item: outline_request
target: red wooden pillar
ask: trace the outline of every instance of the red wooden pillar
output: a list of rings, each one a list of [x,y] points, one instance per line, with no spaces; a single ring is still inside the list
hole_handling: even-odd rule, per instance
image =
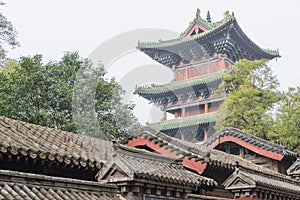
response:
[[[204,109],[206,114],[207,112],[208,114],[208,103],[205,103]]]
[[[183,107],[181,113],[181,117],[185,117],[186,115],[186,109],[187,108]]]
[[[189,69],[187,67],[184,71],[185,75],[184,73],[184,77],[185,81],[187,79],[189,79]]]
[[[204,141],[206,141],[208,139],[208,135],[206,129],[204,132]]]

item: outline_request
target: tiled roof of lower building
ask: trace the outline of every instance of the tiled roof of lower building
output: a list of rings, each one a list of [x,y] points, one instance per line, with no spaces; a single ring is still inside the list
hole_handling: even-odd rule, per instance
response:
[[[127,178],[134,180],[134,178],[138,178],[156,181],[169,183],[179,185],[185,185],[193,187],[198,187],[205,186],[212,187],[216,185],[216,182],[212,179],[201,176],[193,172],[186,170],[182,165],[182,159],[176,159],[166,156],[130,147],[125,146],[120,144],[115,144],[116,150],[112,158],[100,171],[98,175],[99,176],[98,180],[100,181],[109,174],[110,170],[116,167],[122,171],[121,174],[126,174]]]
[[[225,169],[224,174],[226,170],[230,174],[236,169],[242,169],[245,173],[245,177],[249,177],[256,185],[251,187],[264,187],[268,190],[272,190],[274,189],[280,191],[281,194],[288,192],[295,194],[299,194],[300,190],[300,182],[293,180],[287,176],[271,170],[267,168],[257,165],[247,160],[234,155],[230,154],[214,149],[208,149],[206,145],[200,144],[193,144],[176,139],[168,136],[163,133],[154,130],[148,127],[145,127],[135,132],[131,137],[131,139],[146,138],[152,142],[161,146],[166,149],[176,153],[178,155],[182,155],[182,157],[189,156],[189,158],[192,158],[201,162],[206,163],[205,169],[209,170],[210,169],[218,168]],[[203,153],[206,151],[206,154]],[[190,167],[186,166],[188,168]]]
[[[280,155],[285,156],[297,157],[298,154],[287,149],[286,147],[273,143],[257,137],[253,135],[240,130],[235,128],[230,127],[224,129],[219,132],[216,133],[209,138],[204,144],[205,146],[209,146],[213,143],[217,141],[220,141],[220,138],[227,136],[231,136],[235,138],[238,138],[248,143],[263,149],[280,154]]]
[[[0,199],[15,200],[28,200],[45,199],[60,200],[64,199],[81,200],[99,200],[97,199],[106,200],[124,200],[118,191],[116,187],[111,185],[105,184],[100,184],[95,182],[53,177],[48,176],[25,173],[13,171],[4,170],[0,170]]]
[[[242,168],[236,170],[224,183],[225,187],[230,190],[232,189],[236,190],[241,188],[242,189],[254,187],[258,188],[267,189],[275,191],[279,193],[283,193],[293,195],[300,197],[300,183],[299,181],[295,181],[291,179],[282,177],[283,176],[277,176],[276,174],[272,175],[270,174],[251,170]],[[239,185],[237,184],[239,179],[244,181],[244,184]]]
[[[100,168],[110,156],[112,151],[112,146],[111,142],[96,138],[55,129],[32,124],[24,122],[3,117],[0,117],[0,153],[6,153],[14,155],[19,155],[23,157],[28,157],[33,159],[37,158],[42,160],[47,159],[51,161],[56,161],[65,165],[74,165],[80,167]]]
[[[255,164],[247,160],[234,155],[223,152],[215,149],[211,149],[206,146],[208,145],[187,142],[169,136],[152,128],[148,127],[144,127],[139,129],[132,133],[128,139],[129,140],[140,137],[146,138],[154,143],[159,145],[175,153],[179,156],[187,157],[190,159],[194,159],[203,163],[206,163],[208,168],[213,167],[221,168],[225,168],[230,171],[234,169],[237,164],[245,168],[254,170],[255,171],[260,172],[260,171],[265,173],[277,176],[282,177],[282,179],[290,179],[286,175],[280,174],[269,169]],[[125,143],[128,141],[124,141]]]
[[[124,143],[127,143],[127,141],[133,138],[142,137],[147,138],[157,144],[175,153],[179,156],[185,156],[189,158],[193,158],[197,160],[205,162],[205,158],[206,158],[210,151],[207,147],[202,146],[204,147],[199,148],[199,145],[197,144],[181,140],[178,139],[167,135],[153,128],[149,127],[143,127],[138,129],[132,133],[128,136],[127,140],[124,140]]]
[[[240,166],[246,169],[250,169],[253,171],[260,172],[271,175],[277,176],[282,178],[283,179],[289,179],[289,177],[285,175],[278,173],[272,170],[262,166],[256,164],[248,160],[247,160],[235,155],[226,153],[225,152],[214,149],[213,148],[210,152],[209,157],[210,155],[210,160],[208,163],[209,167],[212,166],[212,167],[225,165],[226,164],[231,166],[231,169],[235,168],[236,166]]]

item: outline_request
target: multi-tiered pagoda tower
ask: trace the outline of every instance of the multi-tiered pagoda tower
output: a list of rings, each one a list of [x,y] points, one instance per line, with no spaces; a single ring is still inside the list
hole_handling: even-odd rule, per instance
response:
[[[176,39],[166,41],[139,43],[137,48],[158,62],[172,69],[174,73],[174,79],[171,83],[163,85],[154,85],[138,87],[135,92],[161,108],[164,112],[164,118],[160,123],[149,124],[153,127],[171,136],[194,142],[206,140],[213,131],[212,127],[215,123],[216,119],[215,113],[224,99],[224,95],[220,95],[214,94],[221,81],[221,74],[231,68],[235,63],[241,59],[247,59],[251,60],[262,59],[272,59],[279,56],[278,51],[267,50],[261,48],[251,41],[240,28],[233,13],[231,14],[227,11],[224,15],[224,19],[213,24],[208,11],[206,20],[201,18],[199,8],[195,18],[184,32]],[[167,112],[174,115],[174,119],[167,120]]]

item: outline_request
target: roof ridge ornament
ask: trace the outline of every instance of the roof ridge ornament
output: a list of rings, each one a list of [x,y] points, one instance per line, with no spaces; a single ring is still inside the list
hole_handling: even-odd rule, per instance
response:
[[[201,17],[200,14],[201,12],[199,8],[197,8],[196,17],[198,19],[202,18]]]
[[[226,10],[224,14],[225,18],[231,17],[230,16],[229,10]]]
[[[208,9],[207,14],[206,21],[210,23],[212,22],[211,19],[210,13]]]

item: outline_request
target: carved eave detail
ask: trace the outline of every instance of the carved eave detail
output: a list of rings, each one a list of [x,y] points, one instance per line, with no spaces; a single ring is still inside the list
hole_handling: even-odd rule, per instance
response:
[[[256,184],[254,180],[250,177],[242,173],[237,170],[222,184],[224,185],[226,190],[230,190],[231,191],[236,190],[251,189],[256,188]]]
[[[100,170],[96,176],[98,182],[112,182],[125,181],[129,181],[134,179],[134,173],[126,166],[120,162],[119,163],[118,159],[112,158],[106,166],[101,169]]]
[[[300,158],[298,158],[287,170],[287,174],[293,178],[297,180],[300,180]]]

